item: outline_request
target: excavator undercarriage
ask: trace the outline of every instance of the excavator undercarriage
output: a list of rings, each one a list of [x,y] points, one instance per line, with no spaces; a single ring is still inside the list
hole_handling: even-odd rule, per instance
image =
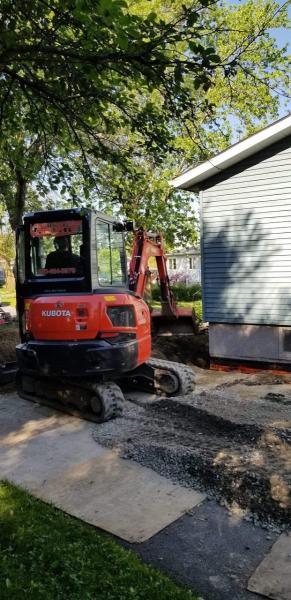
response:
[[[23,398],[52,407],[75,416],[99,423],[105,422],[122,414],[124,399],[124,391],[137,390],[159,394],[166,397],[173,396],[184,396],[192,393],[195,385],[195,376],[191,368],[179,363],[152,358],[141,366],[115,381],[111,379],[96,381],[85,378],[72,379],[47,377],[36,374],[26,374],[19,371],[16,378],[18,394]]]

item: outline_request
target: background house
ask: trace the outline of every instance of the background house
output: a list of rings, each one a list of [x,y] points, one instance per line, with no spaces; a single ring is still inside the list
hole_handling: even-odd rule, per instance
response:
[[[191,247],[193,248],[174,250],[166,255],[167,257],[167,265],[169,277],[172,282],[185,283],[187,286],[197,282],[201,283],[201,264],[199,248]]]
[[[213,362],[224,362],[229,359],[291,364],[291,114],[265,129],[236,144],[212,159],[183,174],[172,182],[175,187],[191,190],[200,191],[202,213],[201,234],[202,276],[202,288],[204,320],[209,321],[210,354]]]

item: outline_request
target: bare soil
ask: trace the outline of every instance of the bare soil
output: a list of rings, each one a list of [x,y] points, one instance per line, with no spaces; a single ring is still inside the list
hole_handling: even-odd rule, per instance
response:
[[[184,336],[157,336],[153,338],[152,345],[152,353],[156,358],[167,359],[170,355],[172,360],[190,365],[191,366],[196,365],[206,369],[209,365],[208,338],[208,334],[205,330],[196,335]],[[18,326],[14,323],[4,325],[0,325],[0,362],[11,361],[16,359],[15,354],[15,348],[19,341],[19,333]]]
[[[8,324],[0,325],[0,363],[4,362],[15,361],[16,359],[15,347],[19,342],[19,333],[18,326],[14,323],[10,323]]]
[[[183,363],[191,366],[195,365],[201,368],[209,368],[209,362],[208,331],[204,329],[193,335],[184,335],[154,336],[152,340],[152,353],[154,357],[161,359],[169,360],[169,358],[174,361]]]

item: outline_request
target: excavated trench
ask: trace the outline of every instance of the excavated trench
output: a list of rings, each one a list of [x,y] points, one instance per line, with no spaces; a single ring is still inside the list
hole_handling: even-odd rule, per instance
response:
[[[177,335],[154,336],[152,340],[152,353],[154,357],[167,360],[171,359],[176,362],[180,362],[191,366],[195,365],[201,368],[208,368],[209,364],[209,356],[208,333],[207,329],[202,329],[194,335],[187,335],[175,336]]]

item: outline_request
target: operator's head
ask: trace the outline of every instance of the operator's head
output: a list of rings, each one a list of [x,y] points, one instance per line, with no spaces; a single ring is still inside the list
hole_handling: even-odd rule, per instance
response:
[[[69,241],[67,236],[63,236],[61,237],[55,237],[54,240],[54,245],[57,251],[68,251],[69,249]]]

